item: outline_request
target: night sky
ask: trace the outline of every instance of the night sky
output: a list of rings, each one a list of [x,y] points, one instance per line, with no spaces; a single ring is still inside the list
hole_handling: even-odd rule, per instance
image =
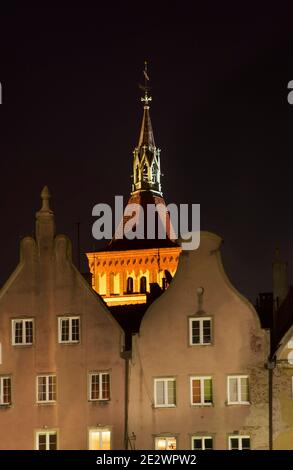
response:
[[[20,238],[34,231],[34,216],[40,205],[39,193],[46,183],[50,188],[58,230],[72,237],[76,251],[76,222],[81,222],[81,248],[83,252],[94,249],[94,240],[91,235],[92,207],[99,202],[114,203],[114,194],[128,196],[131,188],[132,152],[137,143],[142,116],[141,93],[137,85],[142,81],[143,60],[148,59],[152,90],[151,116],[157,145],[162,151],[163,192],[167,203],[201,203],[202,229],[212,231],[224,237],[223,259],[226,270],[234,285],[254,302],[257,293],[271,290],[271,265],[275,246],[279,245],[283,256],[289,263],[290,280],[293,281],[293,139],[293,107],[287,103],[287,84],[293,77],[293,12],[286,9],[284,3],[265,3],[243,8],[236,2],[215,2],[204,9],[199,2],[134,2],[122,1],[106,6],[97,1],[98,8],[0,8],[0,79],[3,91],[3,103],[0,107],[1,209],[0,284],[4,283],[18,262]]]

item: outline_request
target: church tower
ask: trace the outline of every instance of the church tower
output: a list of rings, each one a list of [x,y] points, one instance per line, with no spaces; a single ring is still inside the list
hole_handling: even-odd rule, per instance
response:
[[[152,289],[165,291],[176,271],[181,248],[177,244],[170,236],[170,223],[169,216],[163,196],[161,182],[160,149],[156,147],[150,114],[150,104],[152,100],[150,93],[147,65],[145,62],[144,76],[145,80],[141,101],[143,105],[143,114],[138,143],[133,152],[133,168],[131,192],[128,204],[137,204],[143,209],[143,213],[147,215],[147,206],[151,204],[158,210],[158,217],[162,218],[162,207],[166,234],[166,238],[159,238],[157,230],[154,238],[147,237],[130,239],[125,235],[121,238],[114,236],[105,249],[101,251],[87,253],[90,271],[92,275],[92,286],[103,298],[109,306],[137,304],[145,304]],[[143,219],[143,232],[146,236],[148,229],[148,223],[146,215]],[[125,215],[121,223],[125,229],[129,216]]]

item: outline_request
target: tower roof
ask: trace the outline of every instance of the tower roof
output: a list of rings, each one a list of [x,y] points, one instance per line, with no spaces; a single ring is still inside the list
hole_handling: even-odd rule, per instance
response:
[[[140,86],[144,92],[144,96],[140,99],[143,103],[143,116],[139,138],[137,147],[134,149],[132,194],[144,191],[150,191],[162,197],[160,161],[160,149],[156,148],[150,114],[150,103],[153,99],[150,95],[149,78],[147,71],[147,62],[145,62],[145,67],[143,71],[144,77],[144,86]]]
[[[145,102],[142,122],[139,140],[138,144],[138,148],[145,146],[148,148],[154,148],[155,144],[152,126],[150,115],[148,101],[152,98],[148,96],[147,90],[146,89],[145,93],[145,97],[141,99]]]

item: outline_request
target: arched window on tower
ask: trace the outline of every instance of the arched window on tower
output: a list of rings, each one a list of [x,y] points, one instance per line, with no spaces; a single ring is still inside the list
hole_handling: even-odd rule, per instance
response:
[[[114,273],[110,273],[110,295],[114,294],[115,293],[114,290]]]
[[[140,293],[146,293],[147,289],[147,280],[145,276],[142,276],[140,279]]]
[[[156,183],[157,181],[157,175],[156,168],[155,164],[153,164],[151,169],[152,179],[152,183]]]
[[[137,183],[139,180],[139,167],[137,164],[136,168],[135,177],[135,182]]]
[[[127,293],[133,293],[133,279],[132,277],[128,277],[127,280]]]
[[[144,164],[143,169],[143,180],[146,181],[148,180],[148,168],[146,164]]]

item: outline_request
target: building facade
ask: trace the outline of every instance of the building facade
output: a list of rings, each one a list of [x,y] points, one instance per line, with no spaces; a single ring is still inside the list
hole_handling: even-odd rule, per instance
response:
[[[129,432],[136,436],[135,445],[137,449],[268,449],[269,442],[268,409],[268,377],[266,366],[268,351],[268,335],[262,328],[257,314],[252,305],[233,288],[225,274],[220,255],[221,238],[213,234],[202,232],[200,249],[182,253],[176,275],[167,291],[149,307],[143,318],[139,333],[133,340],[133,353],[130,365],[130,391]]]
[[[21,243],[19,264],[0,292],[0,449],[107,449],[124,447],[124,388],[125,364],[121,356],[124,340],[123,332],[101,300],[73,265],[71,257],[71,243],[65,235],[55,235],[54,215],[49,206],[49,192],[45,187],[42,193],[42,207],[36,216],[36,237],[25,237]]]

